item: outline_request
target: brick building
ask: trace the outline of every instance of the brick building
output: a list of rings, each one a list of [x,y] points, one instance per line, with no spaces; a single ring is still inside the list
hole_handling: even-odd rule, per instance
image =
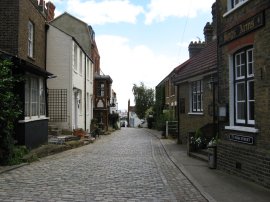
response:
[[[0,0],[0,29],[1,33],[0,40],[0,50],[9,55],[15,66],[19,67],[19,72],[24,75],[25,81],[22,85],[19,85],[16,89],[20,97],[23,104],[23,113],[16,125],[16,138],[19,144],[23,144],[30,148],[35,147],[43,143],[47,142],[48,134],[48,119],[46,111],[47,107],[46,86],[46,80],[51,74],[46,71],[46,25],[45,27],[46,21],[52,19],[54,15],[54,6],[50,1],[45,5],[45,1],[25,0]]]
[[[270,56],[270,0],[241,0],[237,1],[227,0],[217,0],[217,31],[218,37],[219,97],[219,135],[220,141],[218,145],[217,160],[219,170],[220,169],[245,178],[258,183],[266,187],[270,187],[270,156],[269,152],[270,146],[270,136],[269,132],[270,108],[269,102],[270,98],[270,76],[269,72]]]
[[[164,110],[169,110],[171,118],[175,120],[177,120],[177,102],[176,87],[173,82],[172,79],[172,78],[174,74],[174,69],[170,74],[163,79],[156,87],[156,90],[160,89],[164,90],[164,106],[162,106],[160,107]]]
[[[173,81],[177,88],[178,117],[179,125],[179,142],[186,143],[189,135],[194,135],[196,131],[200,129],[203,133],[203,136],[210,140],[211,138],[216,136],[216,129],[217,121],[214,115],[216,110],[216,105],[217,101],[216,99],[217,89],[215,83],[217,80],[217,51],[216,30],[215,5],[214,3],[212,8],[213,18],[213,23],[207,23],[204,28],[205,42],[191,42],[189,45],[189,52],[190,58],[186,61],[175,68],[174,72]]]
[[[98,49],[95,38],[95,33],[92,27],[90,25],[89,28],[91,35],[91,59],[93,60],[94,64],[94,80],[93,103],[93,118],[97,120],[99,124],[103,129],[107,131],[109,126],[109,118],[111,103],[111,93],[112,91],[111,86],[113,81],[109,75],[104,75],[101,70],[100,65],[100,57]]]

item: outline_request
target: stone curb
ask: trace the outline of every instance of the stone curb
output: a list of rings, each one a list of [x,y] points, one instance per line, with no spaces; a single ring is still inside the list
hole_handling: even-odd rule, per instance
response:
[[[22,164],[11,166],[5,166],[1,167],[0,165],[0,174],[2,174],[10,171],[24,166],[29,165],[29,163],[22,163]]]
[[[212,202],[217,202],[213,197],[206,192],[203,188],[191,175],[185,168],[183,164],[182,164],[174,158],[166,147],[163,143],[164,140],[161,138],[156,134],[148,130],[148,132],[154,136],[158,139],[159,139],[162,146],[165,151],[165,152],[168,157],[173,163],[183,174],[196,188],[205,198],[207,201]]]
[[[207,201],[212,202],[217,202],[213,197],[206,192],[205,192],[203,188],[193,177],[185,168],[183,164],[182,164],[174,158],[166,148],[167,147],[163,144],[162,139],[160,141],[166,153],[170,159],[175,165],[188,179],[199,191],[206,199]]]

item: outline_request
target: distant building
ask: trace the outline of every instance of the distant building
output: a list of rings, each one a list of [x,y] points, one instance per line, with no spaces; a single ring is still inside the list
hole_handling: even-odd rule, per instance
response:
[[[93,103],[93,118],[97,120],[100,127],[101,127],[105,130],[108,130],[109,124],[109,117],[111,106],[111,101],[113,101],[111,97],[112,96],[111,92],[112,92],[111,86],[113,81],[109,75],[105,75],[101,72],[100,65],[100,57],[97,45],[95,39],[95,33],[91,26],[89,26],[89,28],[91,35],[91,57],[94,62],[94,82]]]
[[[112,88],[111,92],[111,96],[110,107],[110,114],[115,113],[119,113],[118,109],[118,105],[116,93]]]
[[[138,127],[141,123],[141,121],[137,115],[135,111],[135,106],[130,106],[130,100],[128,100],[128,115],[127,113],[128,118],[127,116],[128,127]]]

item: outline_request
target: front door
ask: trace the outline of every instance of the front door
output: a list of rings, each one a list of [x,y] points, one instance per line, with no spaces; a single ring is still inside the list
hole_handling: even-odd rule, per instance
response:
[[[78,118],[79,114],[78,113],[79,109],[78,111],[79,107],[79,94],[77,90],[75,90],[73,96],[74,94],[73,99],[74,99],[73,104],[74,104],[73,109],[73,129],[79,128],[78,127]]]

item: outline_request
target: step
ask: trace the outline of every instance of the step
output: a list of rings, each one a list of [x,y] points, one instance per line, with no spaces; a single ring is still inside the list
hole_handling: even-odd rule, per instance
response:
[[[190,156],[197,159],[207,162],[208,162],[208,155],[202,154],[203,153],[194,152],[190,152],[189,155]]]
[[[48,131],[49,135],[56,136],[58,136],[62,134],[62,130],[60,129],[52,129]]]

